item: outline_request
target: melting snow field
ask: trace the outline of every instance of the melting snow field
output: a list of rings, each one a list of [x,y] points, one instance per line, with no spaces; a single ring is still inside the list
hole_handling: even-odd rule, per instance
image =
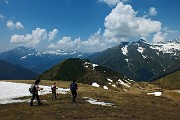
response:
[[[28,102],[31,100],[29,99],[24,100],[16,99],[14,98],[17,98],[27,96],[31,96],[30,92],[29,94],[29,89],[31,85],[32,84],[20,83],[16,83],[10,82],[0,81],[0,86],[1,90],[0,95],[0,104],[14,103],[21,102]],[[87,97],[83,97],[83,98],[88,100],[85,100],[91,104],[101,105],[106,106],[110,106],[115,105],[111,103],[99,102],[97,100]],[[39,92],[39,95],[47,94],[51,93],[51,86],[44,86],[40,85],[38,86],[44,89]],[[65,94],[69,91],[71,90],[68,89],[58,88],[57,93]]]
[[[29,93],[29,89],[31,85],[32,84],[18,83],[8,82],[0,81],[0,86],[1,90],[0,95],[0,104],[14,103],[19,102],[24,102],[28,100],[22,100],[18,99],[14,100],[13,99],[26,96],[31,96],[30,91]],[[44,89],[39,92],[40,95],[51,93],[51,87],[49,86],[44,86],[40,85],[38,86]],[[58,88],[57,93],[66,94],[69,90],[69,89]]]

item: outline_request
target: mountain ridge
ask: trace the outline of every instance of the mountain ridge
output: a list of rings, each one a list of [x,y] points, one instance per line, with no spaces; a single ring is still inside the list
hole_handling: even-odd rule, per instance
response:
[[[64,59],[73,58],[84,58],[90,55],[90,53],[84,53],[69,51],[58,50],[54,51],[49,51],[41,52],[37,51],[33,48],[19,47],[16,48],[5,52],[0,53],[0,59],[8,62],[14,64],[20,65],[37,73],[41,73],[55,65],[60,62],[64,60]]]
[[[153,45],[149,43],[142,39],[139,40],[132,43],[124,42],[114,47],[108,49],[102,52],[95,56],[91,56],[87,58],[91,60],[91,61],[95,63],[109,68],[115,71],[123,74],[137,81],[150,81],[156,79],[160,76],[164,75],[177,70],[180,68],[180,45],[177,41],[169,43],[169,42],[166,43]],[[176,48],[173,47],[176,46]]]
[[[116,87],[129,88],[129,87],[134,85],[138,86],[138,83],[137,83],[126,76],[123,75],[105,67],[94,64],[88,60],[86,59],[72,58],[70,58],[56,65],[50,69],[46,71],[38,76],[40,79],[49,80],[54,80],[69,81],[76,80],[81,83],[92,85],[93,83],[99,86],[104,87],[108,89],[113,87],[116,88]]]

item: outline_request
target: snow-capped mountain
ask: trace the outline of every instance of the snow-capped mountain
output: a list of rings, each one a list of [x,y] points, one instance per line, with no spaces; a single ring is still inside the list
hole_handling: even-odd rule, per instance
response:
[[[64,60],[64,59],[73,58],[85,58],[91,54],[87,53],[82,53],[70,51],[66,51],[60,50],[52,51],[40,52],[35,50],[34,48],[19,47],[2,53],[0,53],[0,59],[1,59],[5,61],[9,62],[16,65],[20,65],[24,67],[29,69],[38,73],[40,73],[50,68],[60,62]]]
[[[142,81],[147,81],[155,79],[161,76],[166,74],[177,70],[180,69],[180,40],[174,40],[156,44],[151,44],[142,39],[139,40],[132,43],[124,42],[123,42],[119,45],[112,48],[110,48],[102,52],[95,56],[93,55],[89,57],[90,60],[95,63],[105,66],[125,75],[130,77],[135,80]]]

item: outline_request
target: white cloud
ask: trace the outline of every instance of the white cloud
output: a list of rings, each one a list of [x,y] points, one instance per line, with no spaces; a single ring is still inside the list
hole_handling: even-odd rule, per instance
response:
[[[7,27],[10,29],[14,29],[14,24],[12,20],[8,20],[10,21],[7,21]]]
[[[98,0],[98,2],[102,2],[105,3],[110,6],[114,6],[118,4],[120,1],[121,0]]]
[[[24,27],[21,22],[16,22],[15,27],[18,29],[23,29]]]
[[[11,36],[11,41],[9,41],[13,44],[16,44],[30,47],[34,47],[38,45],[41,42],[45,40],[53,40],[56,36],[59,31],[57,30],[59,29],[54,29],[51,31],[47,32],[47,30],[46,29],[36,28],[34,31],[33,29],[31,34],[22,35],[18,35],[14,34],[15,35]]]
[[[126,40],[129,38],[140,37],[145,37],[149,35],[150,33],[157,32],[161,30],[161,23],[158,21],[154,21],[150,19],[147,19],[143,17],[137,17],[137,12],[134,11],[131,5],[124,5],[121,1],[111,12],[105,19],[105,28],[104,37],[110,40],[116,41],[121,40],[119,41]]]
[[[130,0],[98,0],[98,2],[104,3],[111,7],[114,6],[115,6],[120,2],[128,2]]]
[[[71,50],[75,51],[86,52],[94,52],[101,51],[107,48],[107,46],[100,33],[101,31],[101,29],[99,29],[96,34],[91,35],[88,39],[84,41],[79,38],[74,39],[74,40],[70,37],[66,36],[61,39],[55,43],[51,43],[48,47],[48,48],[55,49]]]
[[[36,30],[32,30],[32,34],[20,35],[16,35],[16,34],[11,37],[11,41],[10,42],[14,44],[22,45],[27,46],[35,46],[41,41],[47,39],[47,33],[45,29],[36,28]]]
[[[164,42],[166,39],[168,33],[157,32],[154,36],[152,42],[153,43]]]
[[[146,18],[150,16],[156,16],[157,15],[157,11],[155,7],[150,7],[147,14],[145,11],[145,15],[142,17]]]
[[[48,37],[49,35],[49,41],[52,41],[56,36],[59,32],[58,29],[53,29],[53,30],[49,32]]]
[[[154,16],[158,15],[157,14],[157,12],[156,8],[152,7],[149,9],[149,15]]]
[[[7,27],[10,29],[23,29],[24,27],[21,22],[16,22],[15,24],[12,20],[8,20],[10,21],[7,21]]]

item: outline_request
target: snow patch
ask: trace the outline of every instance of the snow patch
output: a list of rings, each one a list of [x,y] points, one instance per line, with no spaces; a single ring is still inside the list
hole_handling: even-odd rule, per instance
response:
[[[121,80],[120,79],[118,80],[119,84],[123,85],[127,87],[131,87],[129,85],[125,83]]]
[[[107,79],[108,81],[112,83],[114,81],[108,78]]]
[[[146,93],[149,95],[161,96],[162,94],[162,92],[155,92],[151,93]]]
[[[125,59],[126,62],[130,61],[128,60],[130,59]]]
[[[100,87],[100,85],[95,82],[91,84],[93,85],[92,86],[96,87]]]
[[[139,51],[142,55],[143,54],[144,48],[140,47],[138,47],[137,51],[138,49],[138,53]]]
[[[123,54],[127,56],[128,52],[127,46],[128,47],[127,45],[122,48],[121,49]]]
[[[5,104],[15,102],[24,102],[24,100],[18,100],[20,99],[13,100],[13,99],[26,96],[31,96],[30,91],[29,93],[29,89],[31,85],[31,84],[22,83],[18,83],[10,82],[0,81],[0,86],[1,90],[0,95],[0,104]],[[42,95],[51,93],[51,86],[44,86],[40,85],[38,86],[44,89],[40,91],[39,90],[39,95]],[[71,90],[68,89],[58,88],[57,91],[57,93],[65,94],[69,91]]]
[[[148,56],[143,55],[141,56],[145,59],[149,57]]]
[[[151,46],[149,47],[152,49],[158,50],[159,52],[162,51],[164,53],[172,53],[176,54],[176,52],[174,51],[178,50],[179,52],[180,48],[180,44],[174,43],[176,42],[172,42],[170,43],[158,43]]]
[[[96,66],[100,66],[96,64],[92,64],[93,68],[95,68]]]
[[[85,62],[84,64],[85,66],[92,65],[93,69],[92,67],[92,70],[95,70],[95,67],[100,65],[89,63],[91,62]]]
[[[122,89],[126,92],[128,91],[126,89]]]
[[[83,98],[88,100],[85,100],[91,104],[99,105],[106,106],[111,106],[115,104],[104,102],[99,102],[96,100],[92,98],[87,97],[83,97]]]
[[[107,86],[103,86],[104,89],[108,89],[108,87]]]

